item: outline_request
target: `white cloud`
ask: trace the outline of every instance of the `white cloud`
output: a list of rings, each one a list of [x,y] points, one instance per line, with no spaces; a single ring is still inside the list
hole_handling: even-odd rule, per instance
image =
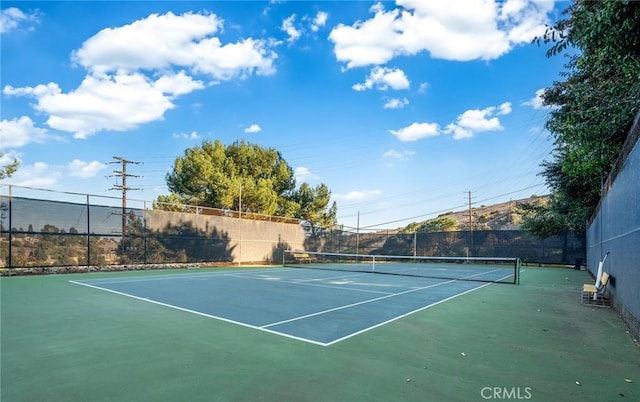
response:
[[[214,35],[222,30],[224,21],[212,13],[175,15],[170,12],[163,15],[153,14],[148,17],[120,27],[104,29],[84,42],[81,48],[72,53],[72,59],[91,72],[104,73],[119,71],[158,70],[164,71],[172,66],[189,70],[193,73],[207,74],[218,79],[227,80],[237,76],[245,76],[253,72],[260,74],[270,74],[274,72],[273,60],[278,56],[268,49],[270,42],[248,38],[234,43],[222,44],[221,40]]]
[[[294,42],[299,39],[302,33],[301,31],[295,28],[295,22],[296,16],[297,15],[293,14],[287,18],[282,21],[281,30],[285,32],[288,36],[287,41],[290,43]]]
[[[545,92],[545,88],[543,88],[536,91],[535,94],[534,98],[528,101],[523,103],[523,105],[530,106],[534,109],[541,109],[545,108],[544,103],[543,97]]]
[[[498,106],[498,109],[497,114],[501,115],[505,115],[510,114],[512,110],[510,102],[506,102]]]
[[[195,80],[191,77],[187,75],[184,71],[181,71],[177,74],[169,74],[161,76],[158,80],[153,83],[153,87],[164,94],[167,94],[173,96],[177,96],[187,94],[195,90],[204,88],[204,84],[200,81]]]
[[[70,176],[80,178],[88,178],[95,177],[100,171],[105,169],[107,166],[106,164],[96,161],[88,162],[82,161],[78,159],[75,159],[67,165],[67,168]]]
[[[357,200],[361,200],[374,197],[383,193],[379,190],[371,190],[363,191],[355,190],[345,194],[336,194],[332,196],[337,200],[343,200],[348,201]]]
[[[21,147],[33,142],[40,143],[45,142],[49,137],[47,130],[35,127],[33,122],[28,116],[22,116],[22,117],[9,120],[4,120],[0,121],[0,149],[14,148]]]
[[[273,62],[277,56],[270,48],[274,42],[247,38],[234,43],[223,44],[215,35],[222,30],[223,21],[211,13],[174,15],[170,12],[163,15],[153,14],[148,17],[120,27],[104,29],[84,42],[79,50],[72,53],[72,60],[87,69],[88,74],[78,88],[64,94],[56,83],[19,88],[6,85],[3,91],[6,95],[31,96],[37,99],[35,109],[49,115],[47,122],[50,128],[73,133],[75,138],[83,138],[103,130],[123,131],[132,129],[142,124],[163,119],[164,113],[174,107],[173,100],[177,97],[205,87],[203,82],[192,77],[197,74],[208,76],[218,80],[242,79],[252,74],[270,74],[274,72]]]
[[[294,173],[294,177],[297,183],[298,182],[307,182],[319,180],[319,176],[313,173],[306,167],[296,167]]]
[[[166,111],[174,107],[171,94],[183,94],[203,87],[202,83],[194,80],[182,73],[164,76],[153,82],[140,73],[119,73],[114,76],[104,75],[88,75],[78,88],[68,93],[51,90],[38,90],[38,88],[12,88],[10,92],[17,94],[21,93],[34,95],[37,99],[36,109],[50,115],[46,123],[53,129],[74,133],[74,138],[84,138],[98,131],[105,130],[123,131],[137,127],[137,125],[161,119]],[[58,86],[49,84],[48,89]]]
[[[456,121],[449,124],[444,133],[453,133],[453,139],[459,139],[470,138],[476,133],[490,131],[500,131],[504,129],[500,123],[499,119],[493,115],[498,114],[506,114],[510,112],[510,103],[505,103],[497,107],[490,107],[480,110],[477,109],[465,111],[463,114],[459,115]]]
[[[334,52],[338,61],[347,62],[347,68],[362,66],[384,64],[393,58],[396,52],[396,30],[395,25],[396,17],[400,14],[397,9],[387,13],[383,10],[376,12],[374,18],[362,22],[358,21],[352,27],[340,23],[330,32],[329,39],[335,44]]]
[[[404,72],[400,69],[395,69],[384,67],[374,67],[364,83],[359,83],[352,86],[353,89],[357,91],[363,91],[369,89],[376,88],[380,90],[386,90],[390,88],[396,90],[407,89],[410,87],[410,83]]]
[[[391,149],[383,154],[383,158],[402,159],[403,159],[414,156],[416,154],[415,151],[403,150],[405,151],[398,151]]]
[[[34,11],[26,13],[15,7],[11,7],[0,11],[0,34],[5,34],[17,28],[20,24],[27,23],[31,23],[35,24],[40,22],[40,16],[38,11]]]
[[[18,169],[11,178],[5,180],[6,182],[15,185],[19,186],[43,188],[52,188],[58,181],[61,176],[61,174],[59,170],[42,162],[37,162],[32,165],[25,165],[21,164]]]
[[[398,130],[389,130],[390,133],[396,136],[399,140],[404,142],[415,141],[423,138],[437,136],[441,134],[453,134],[453,139],[471,138],[475,133],[490,131],[500,131],[504,129],[496,115],[505,115],[511,113],[511,102],[505,102],[498,106],[491,106],[481,110],[476,109],[472,110],[468,110],[458,116],[455,122],[448,124],[444,130],[436,123],[414,123]]]
[[[328,13],[321,11],[319,11],[316,15],[312,22],[311,27],[312,31],[317,32],[321,27],[325,26],[328,18]]]
[[[244,129],[244,132],[247,133],[257,133],[261,131],[261,127],[257,124],[251,124],[250,126]]]
[[[430,85],[426,82],[423,82],[419,84],[418,93],[425,93],[429,86]]]
[[[52,82],[46,85],[39,84],[35,87],[26,87],[16,88],[10,85],[6,85],[3,89],[3,93],[8,96],[31,96],[36,98],[49,95],[53,95],[61,93],[61,90],[58,84]]]
[[[407,127],[402,128],[398,130],[389,130],[389,132],[397,137],[401,141],[406,142],[415,141],[424,138],[429,137],[436,136],[440,135],[440,129],[438,124],[434,123],[419,123],[415,122]]]
[[[389,99],[384,105],[383,108],[388,109],[399,109],[409,104],[409,102],[407,98],[391,98],[393,99]]]
[[[195,131],[194,131],[190,133],[174,133],[173,136],[174,138],[185,139],[195,140],[201,138],[201,136]]]
[[[541,24],[541,21],[548,22],[547,13],[553,10],[554,5],[554,1],[542,0],[508,0],[502,4],[500,11],[499,22],[507,27],[509,40],[514,43],[524,43],[529,42],[537,36],[542,36],[546,28],[545,24]]]
[[[445,1],[397,0],[395,9],[386,11],[380,2],[370,9],[375,15],[366,21],[358,21],[352,25],[339,24],[331,31],[329,38],[334,44],[334,52],[337,60],[346,63],[346,68],[385,64],[395,57],[402,55],[413,55],[426,51],[434,58],[460,61],[496,59],[520,44],[528,43],[545,29],[545,24],[549,23],[548,13],[553,9],[554,1],[524,0],[511,1],[485,0],[451,0]]]

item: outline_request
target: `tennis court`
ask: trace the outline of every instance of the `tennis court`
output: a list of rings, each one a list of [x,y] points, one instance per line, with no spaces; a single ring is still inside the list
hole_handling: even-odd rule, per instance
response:
[[[502,395],[530,395],[531,401],[583,400],[640,400],[640,351],[613,310],[588,308],[579,304],[581,284],[592,281],[586,272],[567,269],[523,268],[520,286],[456,280],[353,272],[265,267],[231,268],[0,277],[1,338],[1,401],[125,401],[365,401],[416,400],[441,401],[484,401],[497,389]]]
[[[243,326],[324,346],[330,345],[368,330],[474,290],[485,285],[477,282],[401,276],[375,275],[347,271],[338,273],[332,269],[317,270],[309,266],[305,268],[281,268],[248,270],[240,272],[195,273],[156,276],[147,278],[122,278],[76,281],[72,283],[110,292],[194,314],[226,321]]]

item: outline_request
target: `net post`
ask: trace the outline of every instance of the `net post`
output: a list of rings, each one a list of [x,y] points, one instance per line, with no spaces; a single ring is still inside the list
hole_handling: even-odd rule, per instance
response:
[[[375,255],[373,255],[372,258],[372,272],[375,272]]]

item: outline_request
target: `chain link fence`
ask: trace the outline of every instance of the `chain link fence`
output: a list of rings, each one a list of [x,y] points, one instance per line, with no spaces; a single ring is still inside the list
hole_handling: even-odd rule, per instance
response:
[[[135,264],[203,263],[222,264],[282,261],[282,249],[302,248],[305,236],[304,231],[298,220],[210,208],[175,205],[159,205],[146,201],[128,200],[128,207],[117,205],[122,199],[69,193],[50,192],[13,186],[2,186],[3,192],[0,196],[0,268],[11,268],[73,266],[99,266]],[[34,196],[48,196],[57,200],[27,197]]]
[[[519,258],[526,264],[546,264],[581,265],[585,258],[585,240],[583,235],[572,232],[564,232],[559,236],[542,239],[536,238],[521,230],[478,230],[470,232],[459,231],[400,234],[393,231],[370,233],[356,233],[352,231],[326,230],[307,239],[305,243],[306,250],[342,253],[452,257],[468,256],[481,257],[504,257]]]
[[[0,195],[0,266],[6,268],[72,266],[100,266],[132,264],[207,263],[215,264],[268,263],[282,262],[282,250],[299,250],[367,254],[434,256],[519,257],[524,263],[543,264],[580,264],[585,258],[585,239],[578,234],[567,232],[558,237],[539,239],[519,230],[483,230],[428,233],[400,234],[392,230],[373,233],[328,229],[311,228],[296,220],[199,207],[156,205],[152,202],[130,200],[126,209],[119,205],[120,199],[76,194],[47,192],[43,194],[53,199],[31,198],[44,193],[32,189],[13,187],[9,193]]]
[[[610,274],[610,283],[607,287],[612,300],[612,305],[620,314],[629,327],[635,339],[640,339],[640,191],[640,112],[637,112],[633,125],[613,169],[603,186],[603,197],[587,229],[587,245],[588,269],[595,277],[599,262],[603,260],[605,253],[610,252],[603,269]]]

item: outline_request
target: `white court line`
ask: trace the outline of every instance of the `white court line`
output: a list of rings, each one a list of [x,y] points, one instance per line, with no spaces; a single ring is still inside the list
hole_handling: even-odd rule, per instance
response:
[[[367,300],[338,307],[317,312],[274,323],[268,324],[261,327],[265,328],[299,320],[340,310],[385,299],[402,295],[426,289],[434,287],[453,282],[456,280],[448,280],[450,281],[442,282],[423,287],[408,290],[403,292],[390,294],[376,298]]]
[[[268,329],[237,321],[232,320],[225,318],[196,311],[157,301],[105,288],[71,280],[68,282],[75,284],[116,294],[142,301],[151,303],[185,312],[192,313],[201,316],[215,319],[249,328],[278,335],[297,340],[322,346],[327,346],[326,343],[319,342]]]
[[[427,286],[409,290],[355,303],[321,311],[270,324],[265,325],[260,328],[268,328],[274,326],[328,313],[381,300],[414,292],[458,281],[456,280],[449,280],[447,281]],[[490,282],[477,287],[420,308],[398,316],[386,321],[361,330],[330,342],[325,345],[326,346],[333,344],[378,327],[417,312],[467,293],[482,288],[491,284]],[[480,275],[479,273],[462,278],[463,279],[468,279]],[[498,280],[504,279],[512,275],[508,275]],[[494,272],[500,269],[496,269],[488,272]]]
[[[325,278],[320,278],[302,279],[298,280],[299,283],[317,281],[329,280],[346,278],[362,276],[369,274],[370,273],[356,273],[352,274],[346,275],[345,274],[338,276],[329,277]],[[318,270],[314,270],[315,273]]]
[[[227,276],[240,278],[244,279],[248,279],[259,280],[269,282],[283,283],[299,285],[304,286],[309,286],[325,288],[347,290],[362,292],[390,295],[394,293],[388,292],[372,290],[364,289],[353,288],[344,286],[339,286],[325,285],[305,282],[286,280],[287,279],[278,278],[278,281],[274,281],[267,278],[263,278],[248,276],[226,275]]]
[[[286,279],[291,281],[295,281],[295,283],[300,283],[318,281],[322,281],[354,277],[362,276],[370,274],[369,272],[363,273],[351,273],[351,272],[347,275],[345,274],[337,276],[322,278],[309,278],[305,279],[291,278],[285,278],[286,276],[282,276],[277,279]],[[233,276],[253,278],[252,276],[248,275],[241,275],[240,276],[241,272],[236,273],[231,271],[227,271],[227,276]],[[284,271],[278,271],[275,273],[295,272],[284,268]],[[317,270],[309,269],[305,272],[320,272]],[[262,275],[258,275],[256,279],[265,279]],[[253,271],[249,274],[261,273],[261,271]],[[296,268],[295,271],[300,271],[300,269]]]
[[[428,305],[366,328],[329,342],[320,342],[269,329],[268,327],[298,320],[305,318],[359,305],[404,294],[426,289],[448,283],[456,282],[458,280],[450,280],[424,287],[409,290],[404,292],[391,294],[377,298],[347,305],[282,321],[261,326],[257,326],[238,321],[233,320],[222,317],[204,313],[165,303],[117,291],[86,283],[70,280],[69,282],[75,284],[120,295],[138,300],[155,304],[185,312],[192,313],[201,316],[215,319],[253,329],[282,336],[289,338],[321,346],[329,346],[352,337],[423,310],[460,296],[485,287],[493,283],[487,283]],[[230,271],[215,273],[219,275],[226,275]],[[265,272],[257,270],[246,271],[247,272]],[[195,274],[192,276],[209,275],[203,273],[201,274]],[[463,279],[470,278],[478,275],[472,275]],[[163,276],[170,277],[172,276],[169,274]]]
[[[237,271],[235,273],[232,269],[216,272],[197,272],[186,274],[169,274],[153,275],[141,277],[136,276],[132,278],[121,277],[100,279],[86,279],[85,282],[93,284],[108,284],[133,282],[156,281],[165,280],[182,279],[203,278],[210,277],[223,276],[232,272],[239,276],[241,273],[254,274],[257,272],[266,273],[273,271],[278,271],[282,272],[283,267],[277,268],[253,269]]]
[[[329,346],[339,342],[387,324],[410,315],[440,304],[476,290],[480,289],[492,284],[493,283],[487,283],[474,288],[473,288],[461,293],[456,294],[444,299],[412,311],[406,313],[388,320],[366,328],[343,337],[324,344],[323,346]]]

